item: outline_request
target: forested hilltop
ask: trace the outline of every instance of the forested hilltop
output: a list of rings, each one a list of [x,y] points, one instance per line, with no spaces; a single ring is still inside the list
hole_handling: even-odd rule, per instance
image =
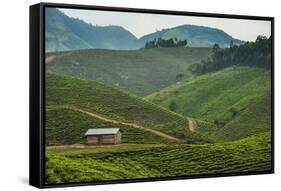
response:
[[[213,47],[213,53],[210,58],[199,63],[192,64],[189,69],[194,74],[203,74],[220,70],[224,68],[236,65],[243,66],[253,66],[270,69],[271,67],[271,37],[268,38],[263,36],[258,36],[255,42],[247,42],[241,46],[233,45],[230,41],[230,48],[221,48],[217,43]]]
[[[155,39],[151,41],[146,42],[144,48],[160,48],[164,47],[166,48],[183,47],[188,47],[188,43],[187,40],[179,40],[176,38],[171,38],[166,40],[161,38],[156,38],[158,39]]]

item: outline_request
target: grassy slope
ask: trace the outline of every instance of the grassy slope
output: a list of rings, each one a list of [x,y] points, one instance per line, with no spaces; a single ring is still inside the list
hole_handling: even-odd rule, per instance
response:
[[[234,140],[261,132],[269,130],[271,125],[270,113],[271,109],[270,78],[270,74],[268,71],[261,69],[246,67],[233,67],[214,73],[208,74],[195,78],[192,80],[170,87],[146,97],[145,99],[154,103],[168,108],[170,103],[173,101],[176,103],[177,107],[175,111],[183,115],[206,120],[212,123],[215,120],[219,121],[219,128],[213,128],[214,131],[213,138],[223,141],[228,140]],[[212,134],[210,124],[206,126],[209,130],[208,135]]]
[[[237,116],[231,118],[225,125],[214,132],[211,136],[213,138],[221,141],[236,140],[242,137],[253,135],[257,133],[267,131],[271,129],[271,97],[268,95],[258,95],[251,101],[249,101],[247,106],[242,106],[237,105],[236,108],[239,108],[240,112]]]
[[[233,142],[216,144],[194,145],[135,145],[130,145],[121,147],[107,148],[103,148],[88,150],[76,150],[64,151],[48,150],[46,161],[46,183],[56,183],[83,182],[125,179],[160,177],[205,174],[266,171],[271,171],[271,154],[270,133],[265,133],[259,135]]]
[[[92,79],[106,83],[140,96],[146,95],[176,83],[180,79],[175,79],[178,74],[184,74],[185,78],[189,78],[191,74],[187,69],[190,64],[198,63],[203,59],[205,59],[211,55],[211,49],[207,48],[161,48],[157,49],[146,49],[126,51],[110,50],[101,50],[97,49],[76,51],[60,53],[53,53],[58,55],[57,59],[47,65],[47,70],[53,71],[67,75],[88,79]]]
[[[101,120],[80,112],[72,110],[68,108],[58,107],[49,107],[46,111],[46,129],[47,133],[46,137],[47,145],[65,145],[70,144],[85,143],[85,138],[84,133],[90,128],[111,128],[113,127],[122,129],[122,143],[162,143],[162,142],[166,143],[170,141],[160,136],[157,136],[147,131],[130,127],[124,125],[107,122]]]
[[[178,114],[171,112],[139,98],[128,94],[98,82],[71,77],[67,77],[59,74],[51,73],[47,73],[46,78],[46,102],[47,106],[67,106],[81,109],[88,112],[92,112],[108,118],[124,122],[128,122],[138,124],[148,128],[154,129],[174,136],[185,140],[189,142],[196,142],[205,141],[207,140],[196,133],[189,131],[186,119]]]

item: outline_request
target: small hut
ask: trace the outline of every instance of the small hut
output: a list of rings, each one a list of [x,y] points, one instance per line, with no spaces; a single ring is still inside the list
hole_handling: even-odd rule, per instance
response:
[[[87,144],[96,145],[116,144],[120,144],[122,135],[120,129],[118,128],[96,128],[94,129],[88,129],[88,130],[85,134],[85,135],[87,139]]]

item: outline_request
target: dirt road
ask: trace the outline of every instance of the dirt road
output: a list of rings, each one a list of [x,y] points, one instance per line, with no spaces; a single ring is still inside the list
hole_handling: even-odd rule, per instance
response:
[[[70,52],[66,52],[68,53],[65,53],[57,55],[52,55],[45,58],[45,64],[48,64],[52,62],[56,59],[63,58],[61,57],[67,56],[73,54]]]
[[[45,64],[47,64],[53,61],[53,59],[54,61],[56,57],[57,56],[53,55],[48,57],[45,59]]]
[[[195,131],[196,127],[197,129],[197,124],[196,123],[193,119],[189,118],[188,119],[188,126],[190,130],[191,131]]]
[[[134,128],[140,129],[151,132],[152,133],[158,136],[160,136],[173,141],[181,142],[181,140],[175,137],[159,131],[158,130],[150,129],[134,123],[123,122],[111,119],[109,119],[105,117],[98,114],[92,112],[88,112],[77,108],[72,107],[68,107],[68,109],[69,109],[83,113],[88,115],[99,119],[104,121],[109,122],[116,124],[120,124]]]

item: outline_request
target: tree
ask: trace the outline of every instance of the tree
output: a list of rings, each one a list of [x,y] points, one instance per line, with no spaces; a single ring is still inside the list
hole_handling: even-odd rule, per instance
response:
[[[182,80],[180,79],[184,78],[184,74],[182,73],[180,73],[176,75],[176,79],[178,80]]]
[[[229,111],[232,115],[233,117],[237,115],[238,113],[237,109],[233,107],[232,106],[229,110]]]
[[[169,105],[169,109],[172,111],[175,111],[177,107],[176,103],[173,101],[171,101]]]
[[[263,36],[258,36],[255,42],[246,42],[241,45],[232,45],[231,48],[220,48],[218,44],[214,44],[213,49],[212,48],[213,53],[210,60],[201,61],[201,63],[196,65],[190,65],[189,70],[194,74],[202,74],[217,71],[224,68],[236,65],[239,66],[251,66],[269,69],[271,68],[271,37],[268,38]],[[231,44],[234,42],[230,43]]]
[[[230,48],[232,48],[234,44],[232,39],[230,42]]]
[[[154,48],[165,47],[169,48],[176,47],[186,47],[187,45],[187,40],[183,40],[183,41],[176,39],[178,38],[172,39],[174,38],[166,39],[166,40],[159,37],[160,38],[155,39],[151,41],[147,41],[145,44],[144,48]]]
[[[213,51],[216,51],[220,49],[220,48],[219,44],[215,43],[213,46]]]
[[[175,46],[178,47],[186,47],[187,45],[187,40],[176,40],[176,42]]]
[[[255,42],[257,42],[266,41],[267,39],[267,37],[265,36],[259,35],[256,40]],[[270,36],[270,38],[271,38],[271,37]]]
[[[219,120],[217,119],[214,120],[214,125],[218,126],[219,124]]]

